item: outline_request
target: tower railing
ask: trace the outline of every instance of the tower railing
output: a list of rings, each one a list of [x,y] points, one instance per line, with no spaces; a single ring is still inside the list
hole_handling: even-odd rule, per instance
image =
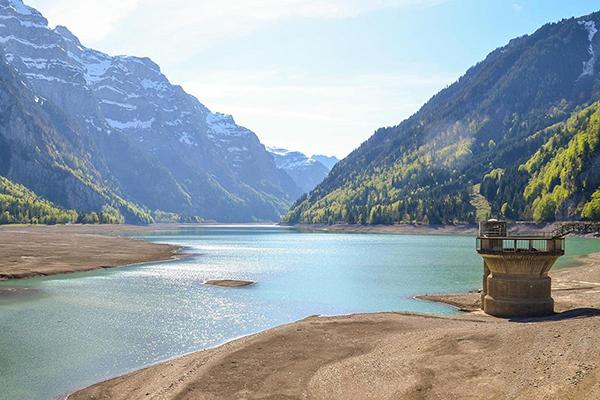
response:
[[[494,254],[513,253],[562,256],[565,252],[565,238],[537,236],[524,236],[512,235],[504,237],[477,237],[477,252],[481,254]]]

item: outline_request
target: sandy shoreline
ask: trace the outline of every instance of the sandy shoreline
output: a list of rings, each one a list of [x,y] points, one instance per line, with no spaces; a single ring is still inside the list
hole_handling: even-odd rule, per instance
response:
[[[173,259],[178,255],[180,247],[162,244],[157,244],[116,235],[128,232],[163,229],[159,227],[140,227],[125,225],[100,225],[78,226],[0,226],[0,280],[17,279],[93,270],[103,268],[109,268],[147,262]]]
[[[190,354],[94,385],[71,395],[70,400],[93,399],[391,399],[587,399],[600,397],[600,303],[600,252],[583,257],[581,266],[553,271],[553,295],[558,313],[554,316],[540,319],[512,321],[490,317],[476,311],[446,317],[395,313],[360,314],[334,317],[312,317],[230,342],[216,348]],[[479,293],[423,297],[429,300],[444,301],[461,308],[477,310]]]

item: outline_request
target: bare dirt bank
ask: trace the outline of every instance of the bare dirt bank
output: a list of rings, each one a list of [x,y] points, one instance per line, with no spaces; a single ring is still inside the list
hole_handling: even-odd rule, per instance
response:
[[[474,224],[470,225],[465,224],[447,225],[402,224],[382,225],[337,224],[298,224],[292,226],[298,229],[305,231],[342,233],[373,233],[396,234],[459,235],[477,235],[478,231],[478,226]],[[510,230],[515,233],[530,232],[551,232],[561,226],[560,222],[546,224],[544,223],[519,222],[510,224]],[[592,234],[571,234],[575,236],[595,236]]]
[[[140,240],[110,235],[155,228],[113,225],[83,226],[74,225],[72,226],[4,226],[0,228],[0,280],[32,277],[84,271],[102,268],[109,268],[137,263],[173,259],[177,254],[179,249],[175,246],[151,243]]]
[[[453,234],[476,235],[478,231],[478,227],[474,225],[427,225],[405,224],[381,225],[338,224],[327,225],[325,224],[299,224],[293,226],[304,231],[328,232],[343,233],[373,233],[396,234],[436,234],[445,235]]]
[[[582,399],[600,398],[600,297],[600,253],[585,258],[582,267],[559,270],[554,273],[554,296],[562,313],[545,319],[512,321],[489,317],[476,312],[447,317],[386,313],[330,317],[313,317],[231,342],[217,348],[188,355],[92,386],[70,396],[70,400],[91,399],[390,399]],[[472,293],[463,299],[458,294],[450,298],[455,305],[475,306],[472,301],[480,295]]]

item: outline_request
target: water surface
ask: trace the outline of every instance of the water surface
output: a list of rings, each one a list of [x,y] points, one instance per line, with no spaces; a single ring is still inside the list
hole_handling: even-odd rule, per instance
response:
[[[480,287],[482,261],[474,252],[475,238],[466,236],[306,233],[279,227],[215,227],[185,229],[142,236],[148,240],[185,246],[194,256],[176,261],[0,283],[0,286],[19,286],[36,289],[27,295],[0,298],[0,399],[52,399],[80,387],[182,354],[214,346],[231,339],[315,314],[325,315],[380,311],[405,311],[444,314],[456,312],[453,308],[439,304],[414,300],[416,294],[464,291]],[[572,261],[574,256],[600,250],[600,242],[593,239],[569,239],[567,243],[568,255],[561,262],[562,267]],[[237,289],[206,286],[202,284],[206,279],[252,279],[257,285]]]

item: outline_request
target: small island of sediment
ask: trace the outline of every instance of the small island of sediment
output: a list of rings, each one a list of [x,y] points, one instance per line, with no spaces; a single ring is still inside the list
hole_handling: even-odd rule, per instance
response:
[[[234,288],[245,287],[251,285],[255,283],[254,281],[244,280],[222,279],[215,279],[213,280],[208,280],[204,283],[207,285],[218,286],[223,287]]]

